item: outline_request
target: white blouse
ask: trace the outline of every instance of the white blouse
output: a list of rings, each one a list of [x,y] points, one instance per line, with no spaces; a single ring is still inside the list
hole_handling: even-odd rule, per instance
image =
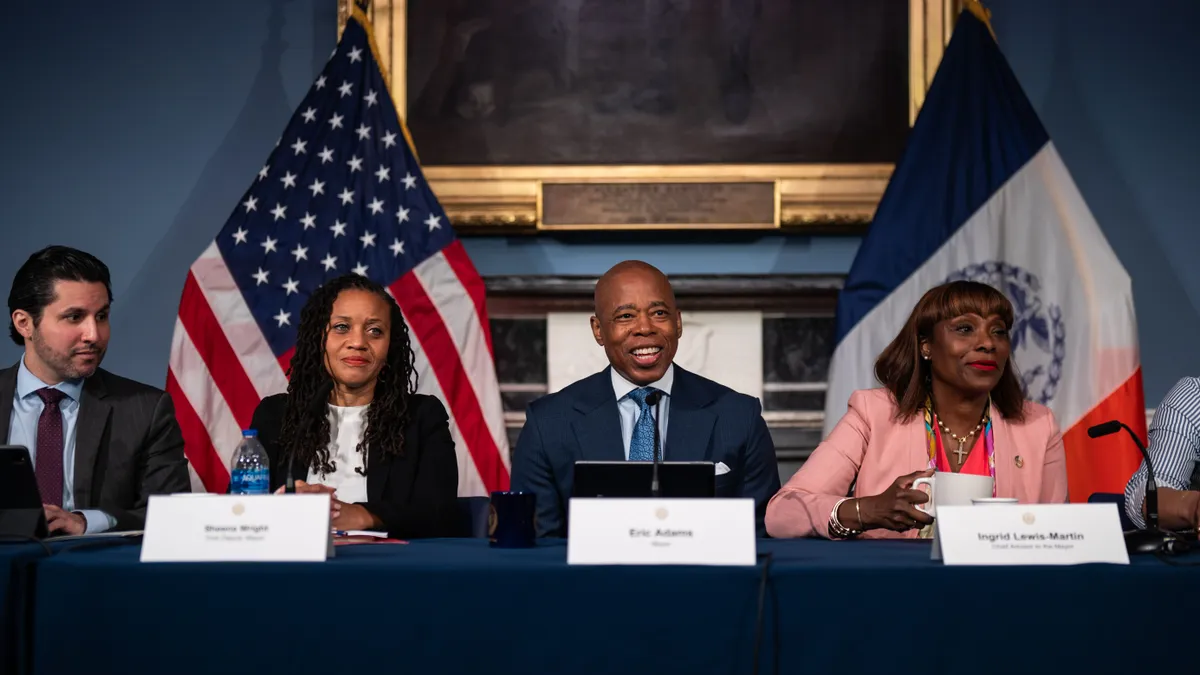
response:
[[[317,469],[309,469],[308,482],[326,485],[336,490],[335,498],[346,503],[367,502],[367,482],[363,455],[357,450],[366,422],[365,418],[369,405],[349,407],[341,407],[328,404],[328,412],[332,441],[329,448],[331,461],[335,467],[335,471],[322,476]]]

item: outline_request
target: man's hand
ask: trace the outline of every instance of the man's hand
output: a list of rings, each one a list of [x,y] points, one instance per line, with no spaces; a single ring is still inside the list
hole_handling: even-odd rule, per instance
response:
[[[71,535],[81,535],[86,532],[87,522],[82,515],[66,511],[60,507],[53,505],[43,504],[48,530],[51,534],[60,533]]]
[[[1200,492],[1188,490],[1184,491],[1176,490],[1171,488],[1159,487],[1157,491],[1158,496],[1159,524],[1162,529],[1169,530],[1179,530],[1196,529],[1200,521]],[[1146,504],[1143,500],[1142,510],[1144,517],[1146,512]]]

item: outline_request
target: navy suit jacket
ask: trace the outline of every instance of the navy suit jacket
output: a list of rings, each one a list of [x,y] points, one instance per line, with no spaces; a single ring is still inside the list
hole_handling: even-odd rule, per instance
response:
[[[541,537],[566,537],[568,504],[572,492],[574,463],[579,460],[622,461],[625,457],[617,402],[612,385],[609,367],[602,371],[531,403],[514,453],[511,485],[513,490],[537,493],[537,534]],[[676,366],[671,395],[664,457],[670,461],[702,461],[723,462],[731,471],[715,478],[717,497],[754,498],[758,536],[765,536],[763,519],[767,502],[781,487],[773,443],[761,414],[760,401]]]

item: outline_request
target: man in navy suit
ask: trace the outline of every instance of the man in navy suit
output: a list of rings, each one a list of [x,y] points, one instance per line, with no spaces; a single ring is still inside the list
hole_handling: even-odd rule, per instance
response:
[[[537,496],[537,533],[539,537],[567,536],[567,505],[572,492],[574,464],[578,460],[651,461],[653,429],[657,420],[665,461],[710,461],[716,463],[716,496],[755,500],[756,530],[764,537],[763,517],[768,500],[781,488],[773,445],[758,401],[672,364],[682,332],[681,315],[668,279],[657,268],[639,261],[625,261],[613,267],[597,282],[591,324],[596,342],[604,348],[610,363],[609,368],[531,403],[513,457],[512,490],[534,492]],[[661,391],[660,420],[654,419],[654,408],[645,401],[653,390]]]

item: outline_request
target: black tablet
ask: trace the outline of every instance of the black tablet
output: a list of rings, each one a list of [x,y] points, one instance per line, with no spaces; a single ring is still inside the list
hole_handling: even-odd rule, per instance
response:
[[[6,538],[46,538],[47,532],[43,504],[30,455],[24,446],[0,445],[0,541]]]
[[[572,497],[585,498],[612,497],[625,498],[651,498],[653,462],[605,461],[577,461],[575,465]],[[715,496],[715,465],[711,462],[660,462],[659,467],[660,498],[710,498]]]

